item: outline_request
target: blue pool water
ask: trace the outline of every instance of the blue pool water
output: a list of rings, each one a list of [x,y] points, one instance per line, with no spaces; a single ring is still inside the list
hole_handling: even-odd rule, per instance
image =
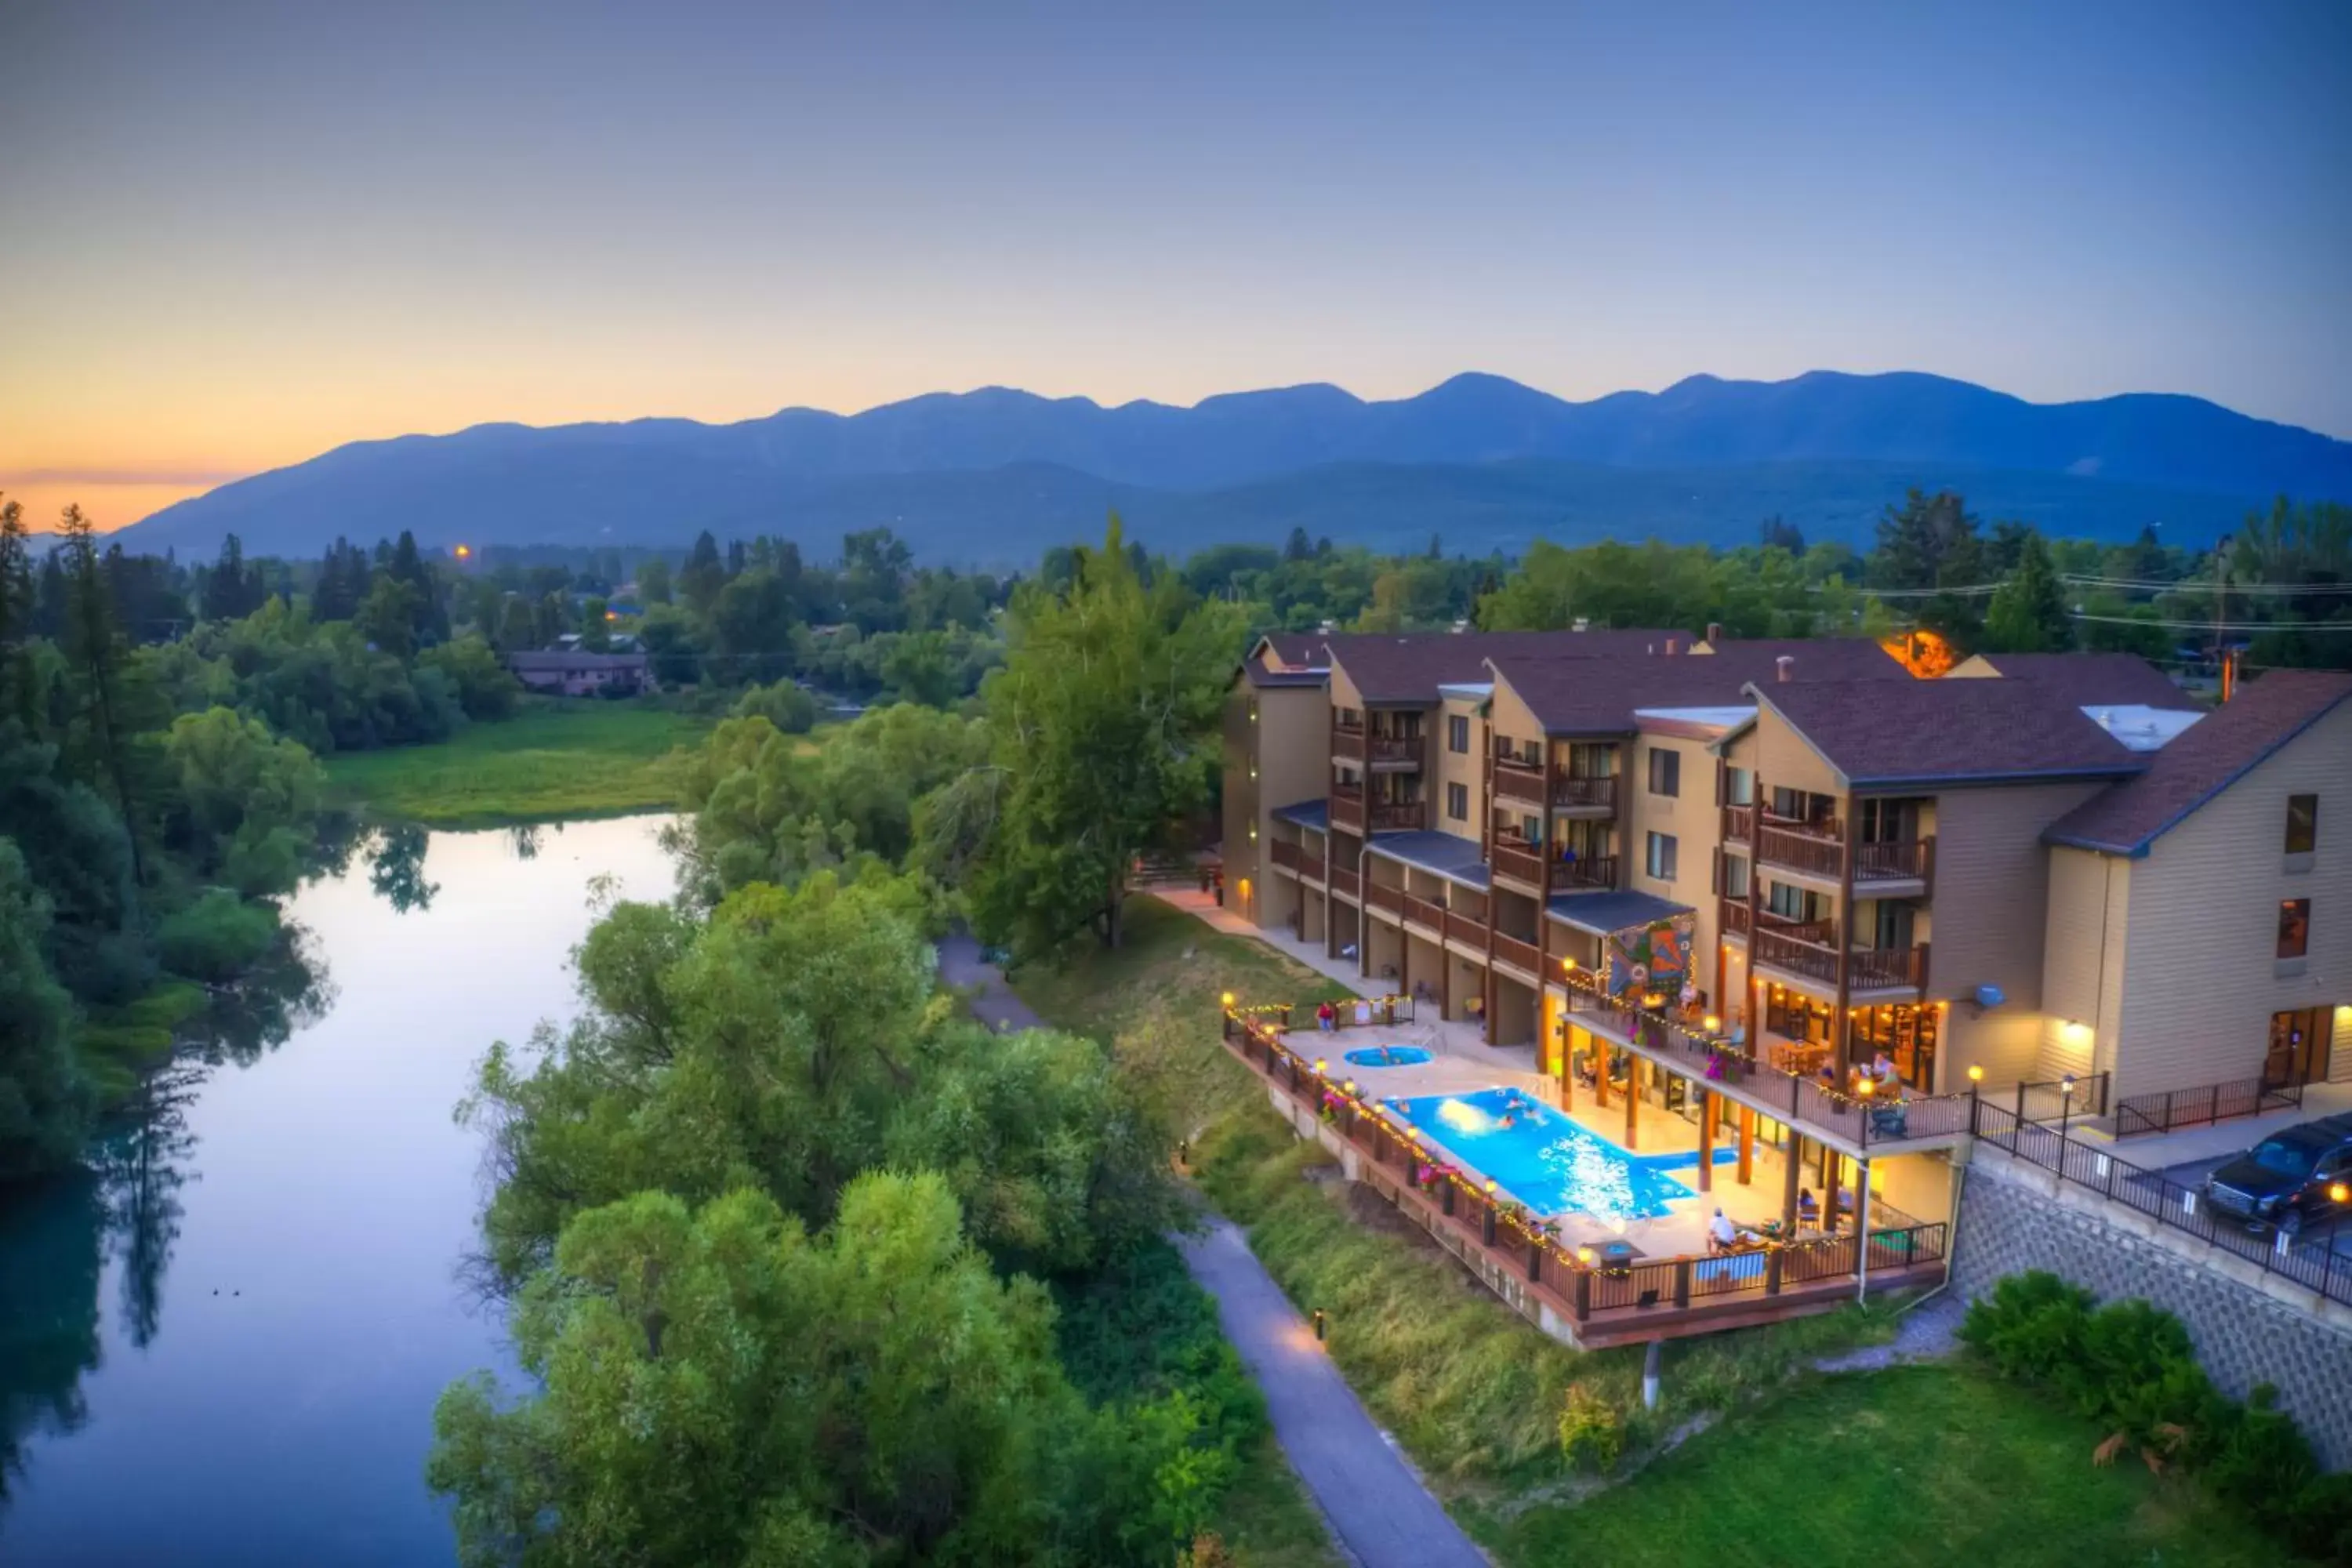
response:
[[[1670,1201],[1695,1196],[1692,1189],[1665,1172],[1696,1163],[1693,1151],[1646,1156],[1633,1153],[1577,1124],[1563,1113],[1498,1087],[1465,1095],[1388,1098],[1384,1108],[1419,1130],[1424,1141],[1497,1184],[1535,1215],[1573,1211],[1603,1220],[1648,1218],[1665,1214]],[[1736,1150],[1727,1147],[1715,1152],[1718,1163],[1736,1159]],[[1502,1125],[1507,1111],[1513,1115],[1513,1126]]]
[[[1351,1065],[1365,1068],[1376,1068],[1427,1064],[1432,1058],[1432,1053],[1424,1048],[1407,1046],[1386,1046],[1357,1048],[1345,1053],[1344,1059]]]

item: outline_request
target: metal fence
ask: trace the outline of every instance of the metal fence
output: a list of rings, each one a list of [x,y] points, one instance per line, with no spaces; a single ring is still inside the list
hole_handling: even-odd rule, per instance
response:
[[[1979,1106],[1976,1134],[1987,1142],[2177,1229],[2229,1251],[2336,1301],[2352,1306],[2352,1258],[2338,1266],[2332,1235],[2320,1237],[2315,1246],[2297,1247],[2294,1239],[2250,1230],[2242,1220],[2211,1212],[2199,1189],[2116,1157],[2104,1146],[2080,1142],[2053,1125],[2019,1121],[2010,1110],[1987,1101]]]
[[[2116,1134],[2118,1138],[2158,1133],[2300,1107],[2303,1100],[2303,1085],[2272,1085],[2260,1077],[2155,1094],[2126,1097],[2116,1102]]]

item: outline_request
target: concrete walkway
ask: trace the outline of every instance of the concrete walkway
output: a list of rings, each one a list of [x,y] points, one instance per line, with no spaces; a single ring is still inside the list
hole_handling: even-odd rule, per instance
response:
[[[1365,1411],[1297,1313],[1229,1221],[1204,1213],[1208,1227],[1202,1235],[1173,1237],[1194,1279],[1215,1299],[1225,1333],[1265,1393],[1276,1436],[1321,1510],[1361,1568],[1486,1568],[1486,1559],[1452,1520]],[[941,977],[959,988],[975,991],[972,1012],[993,1028],[1047,1026],[1010,988],[971,936],[958,931],[939,942]]]
[[[1176,1238],[1193,1278],[1216,1299],[1224,1332],[1265,1393],[1274,1429],[1291,1463],[1354,1557],[1366,1568],[1484,1568],[1486,1560],[1425,1488],[1384,1433],[1375,1426],[1303,1320],[1251,1252],[1242,1234],[1228,1221],[1212,1215],[1203,1234]]]

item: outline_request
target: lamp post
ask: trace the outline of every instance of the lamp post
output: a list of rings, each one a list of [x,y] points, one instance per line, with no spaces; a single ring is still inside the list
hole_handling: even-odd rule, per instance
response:
[[[2064,1143],[2071,1115],[2071,1103],[2077,1081],[2070,1072],[2062,1078],[2060,1086],[2062,1097],[2062,1112],[2060,1128],[2061,1148],[2060,1156],[2063,1165]]]
[[[1967,1071],[1970,1105],[1969,1129],[1971,1135],[1976,1135],[1979,1125],[1979,1113],[1980,1102],[1980,1086],[1984,1074],[1981,1065],[1971,1064]]]

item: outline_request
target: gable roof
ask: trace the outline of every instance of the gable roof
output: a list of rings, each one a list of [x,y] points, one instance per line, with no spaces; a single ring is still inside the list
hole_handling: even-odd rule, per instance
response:
[[[1365,703],[1435,705],[1441,685],[1483,680],[1488,658],[1510,657],[1569,659],[1639,657],[1671,637],[1687,643],[1687,633],[1653,629],[1622,628],[1574,631],[1332,635],[1324,641],[1333,666],[1344,670]]]
[[[2142,658],[2126,652],[1986,654],[1978,657],[2001,678],[2032,682],[2058,692],[2077,706],[2138,706],[2174,710],[2195,710],[2200,706],[2189,694]]]
[[[2016,782],[2032,779],[2121,777],[2144,770],[2147,763],[2056,692],[2029,680],[1940,679],[1807,683],[1802,680],[1748,688],[1762,707],[1771,708],[1855,789],[1912,784]]]
[[[1654,655],[1612,660],[1601,667],[1584,661],[1517,658],[1489,659],[1496,679],[1508,684],[1550,736],[1622,735],[1638,728],[1637,710],[1749,707],[1754,700],[1746,691],[1752,683],[1773,682],[1779,689],[1824,679],[1857,683],[1911,682],[1909,672],[1873,641],[1826,637],[1816,641],[1725,641],[1709,655]],[[1794,657],[1789,683],[1779,683],[1779,658]]]
[[[2145,857],[2156,840],[2352,696],[2352,673],[2278,668],[2245,684],[2230,702],[2212,711],[2153,755],[2145,773],[2100,795],[2050,826],[2044,841],[2136,858]]]

